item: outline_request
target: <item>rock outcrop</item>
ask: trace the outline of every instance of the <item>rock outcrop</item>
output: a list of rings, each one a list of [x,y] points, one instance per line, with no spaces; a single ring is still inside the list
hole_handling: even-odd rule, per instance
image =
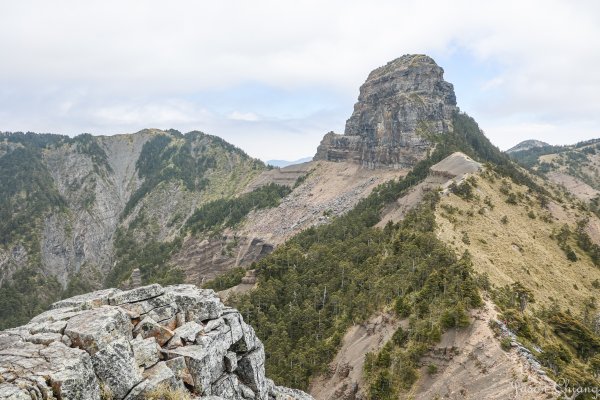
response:
[[[313,397],[297,390],[278,387],[265,376],[265,355],[263,345],[256,336],[252,327],[246,324],[238,311],[223,305],[212,290],[203,290],[191,285],[178,285],[166,287],[151,285],[127,291],[111,289],[78,296],[55,303],[50,310],[35,317],[27,325],[0,332],[0,399],[55,399],[86,400],[115,399],[142,400],[155,390],[179,391],[201,399],[309,400]]]
[[[431,58],[424,55],[405,55],[370,73],[365,83],[361,86],[358,101],[355,105],[353,115],[347,120],[344,135],[329,132],[323,139],[315,155],[315,160],[344,161],[356,162],[371,168],[384,167],[409,168],[426,156],[431,145],[428,136],[447,133],[451,130],[452,116],[457,109],[453,86],[443,79],[443,70]]]

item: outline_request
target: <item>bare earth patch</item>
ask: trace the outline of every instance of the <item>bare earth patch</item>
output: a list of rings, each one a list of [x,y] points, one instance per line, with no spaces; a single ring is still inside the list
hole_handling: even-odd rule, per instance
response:
[[[321,376],[315,379],[310,385],[309,392],[316,400],[334,400],[353,397],[345,397],[362,391],[364,385],[363,366],[366,354],[370,352],[378,352],[392,336],[399,326],[408,327],[408,321],[399,321],[392,313],[381,313],[374,316],[365,323],[352,326],[346,333],[343,339],[342,346],[335,358],[330,365],[330,373],[326,376]]]
[[[357,164],[342,162],[314,161],[292,167],[302,168],[310,172],[305,181],[301,184],[274,209],[266,209],[251,213],[243,226],[239,231],[240,235],[260,238],[272,244],[280,244],[295,234],[311,226],[327,223],[333,217],[341,215],[352,209],[360,199],[367,197],[376,186],[387,181],[405,176],[408,171],[391,169],[387,170],[375,170],[364,168]],[[277,180],[284,179],[281,175],[269,171],[267,177],[272,177]],[[257,178],[263,183],[270,182],[264,176]]]
[[[508,352],[502,350],[489,325],[489,321],[498,318],[491,301],[487,300],[484,306],[472,313],[473,321],[469,327],[459,330],[453,329],[443,334],[441,342],[422,361],[425,365],[421,370],[421,377],[415,385],[412,393],[414,400],[448,399],[491,399],[503,400],[507,399],[530,400],[556,398],[555,383],[550,379],[537,373],[531,369],[529,363],[513,349]],[[432,364],[437,367],[437,373],[429,375],[426,366]]]

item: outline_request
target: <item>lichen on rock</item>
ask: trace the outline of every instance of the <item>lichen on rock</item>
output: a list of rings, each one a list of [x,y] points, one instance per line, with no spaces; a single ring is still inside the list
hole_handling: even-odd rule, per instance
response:
[[[453,86],[443,79],[443,70],[430,57],[423,55],[405,55],[371,72],[362,87],[352,115],[346,122],[344,136],[331,132],[326,134],[317,150],[314,160],[343,161],[356,162],[371,168],[384,167],[409,168],[425,157],[432,144],[429,136],[448,133],[452,128],[452,114],[458,110]]]
[[[265,376],[265,355],[262,343],[236,310],[224,306],[212,290],[200,289],[192,285],[179,285],[164,287],[153,285],[126,291],[104,290],[54,303],[50,310],[34,318],[29,324],[0,332],[0,399],[22,400],[39,399],[99,400],[109,392],[112,399],[140,400],[157,390],[186,391],[192,398],[203,399],[311,400],[310,396],[300,391],[278,387]]]

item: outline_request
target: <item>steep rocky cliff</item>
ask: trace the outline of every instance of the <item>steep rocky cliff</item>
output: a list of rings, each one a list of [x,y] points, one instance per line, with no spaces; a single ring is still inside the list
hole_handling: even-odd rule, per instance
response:
[[[139,400],[168,393],[180,399],[204,399],[309,400],[313,398],[300,391],[277,386],[265,376],[265,357],[263,344],[235,309],[224,306],[211,290],[201,290],[192,285],[168,286],[152,285],[127,291],[109,289],[78,296],[55,303],[50,310],[35,317],[26,325],[0,332],[0,398],[4,399]]]
[[[424,55],[405,55],[371,72],[362,87],[352,115],[346,123],[344,135],[329,132],[323,139],[315,155],[315,160],[346,161],[353,161],[372,168],[387,166],[398,168],[411,167],[418,161],[424,158],[431,146],[431,136],[447,133],[451,128],[452,115],[457,109],[453,85],[443,80],[443,70],[431,58]]]
[[[70,138],[64,136],[11,133],[0,133],[0,297],[6,307],[0,306],[0,327],[23,323],[25,318],[43,310],[45,305],[65,294],[75,294],[101,288],[106,284],[117,285],[144,261],[148,267],[142,270],[144,281],[157,280],[155,271],[148,269],[152,264],[144,255],[163,255],[155,248],[174,249],[188,219],[199,205],[215,200],[232,198],[242,192],[249,182],[265,168],[264,164],[217,137],[194,131],[184,135],[176,131],[146,130],[133,134],[106,137],[86,135]],[[170,271],[174,266],[167,263],[168,255],[152,261],[161,264],[161,279],[168,281]],[[127,263],[133,257],[139,261],[135,266]]]

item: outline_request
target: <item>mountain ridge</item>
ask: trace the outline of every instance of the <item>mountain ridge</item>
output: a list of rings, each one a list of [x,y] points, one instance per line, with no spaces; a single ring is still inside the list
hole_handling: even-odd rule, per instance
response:
[[[572,195],[557,185],[556,174],[585,177],[593,184],[597,143],[536,147],[506,155],[488,140],[474,119],[459,111],[451,84],[443,81],[443,70],[425,55],[406,55],[370,73],[347,125],[347,135],[326,134],[313,161],[271,170],[210,137],[163,131],[119,138],[136,157],[117,157],[104,140],[86,136],[55,147],[67,139],[41,135],[30,137],[31,143],[0,141],[0,164],[16,154],[28,155],[24,178],[39,170],[42,180],[31,180],[32,187],[53,181],[33,209],[42,223],[65,224],[71,214],[84,215],[70,228],[42,230],[39,238],[54,237],[41,247],[60,262],[62,238],[52,232],[71,232],[70,239],[87,232],[86,215],[98,215],[98,202],[121,212],[108,214],[115,225],[113,263],[104,276],[83,263],[77,275],[70,275],[66,291],[89,292],[90,284],[129,287],[156,282],[167,285],[184,281],[225,291],[226,303],[235,306],[264,342],[266,372],[277,384],[306,389],[316,382],[324,382],[316,398],[332,392],[334,397],[358,400],[445,397],[460,393],[464,398],[510,393],[525,384],[538,399],[568,394],[569,388],[597,386],[600,362],[600,321],[595,302],[600,285],[600,224],[598,200]],[[48,297],[65,286],[50,273],[4,262],[19,280],[7,279],[0,290],[0,317],[13,313],[22,293],[33,287]],[[339,352],[357,345],[344,333],[360,332],[370,344],[354,352],[351,364]],[[57,298],[34,297],[25,314],[31,317]],[[0,254],[0,261],[26,259],[28,250],[13,247]],[[97,187],[110,186],[117,175],[119,184],[114,200],[98,197]],[[5,200],[28,198],[27,190],[14,190]],[[532,399],[525,388],[515,398]]]
[[[533,139],[529,139],[521,142],[507,150],[506,149],[506,153],[511,153],[520,151],[524,151],[539,147],[545,147],[550,146],[548,143],[541,141]]]

